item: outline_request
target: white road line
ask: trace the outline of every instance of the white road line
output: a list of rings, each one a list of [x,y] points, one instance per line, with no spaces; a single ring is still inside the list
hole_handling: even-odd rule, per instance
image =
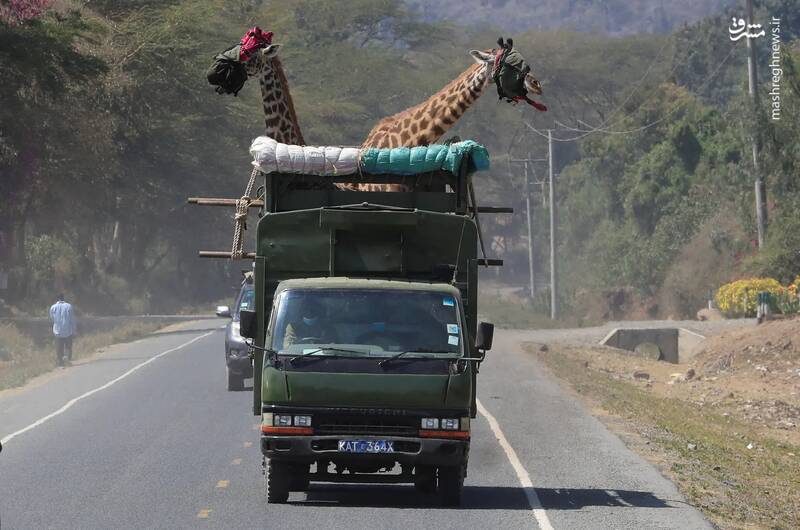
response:
[[[499,443],[505,452],[508,459],[514,469],[520,483],[523,487],[531,509],[540,529],[543,530],[554,530],[542,506],[529,475],[521,463],[516,453],[513,448],[509,443],[501,429],[496,419],[485,409],[480,400],[476,400],[477,408],[481,415],[486,418]]]
[[[202,335],[196,337],[178,346],[162,352],[135,366],[121,375],[99,387],[98,387],[70,400],[59,409],[41,418],[35,422],[23,428],[0,439],[0,444],[4,445],[9,441],[16,437],[45,423],[53,418],[62,414],[78,402],[117,383],[143,367],[168,354],[183,348],[216,332],[210,331]]]

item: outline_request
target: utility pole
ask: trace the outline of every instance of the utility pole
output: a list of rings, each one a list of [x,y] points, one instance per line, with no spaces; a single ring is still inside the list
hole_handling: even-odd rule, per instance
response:
[[[550,224],[550,274],[551,310],[551,320],[557,320],[559,311],[557,294],[558,292],[558,281],[556,253],[557,242],[556,239],[556,230],[557,220],[554,171],[552,130],[548,128],[548,151],[549,173],[549,202]]]
[[[766,187],[760,169],[759,161],[760,141],[758,127],[752,133],[752,147],[756,209],[756,216],[759,248],[763,248],[767,223],[766,194]],[[748,81],[749,93],[752,98],[753,106],[753,115],[758,116],[758,105],[759,101],[757,89],[757,74],[756,51],[753,39],[746,37],[748,53]],[[753,0],[746,0],[746,16],[748,25],[753,25]]]
[[[532,208],[528,166],[530,154],[524,162],[524,176],[525,180],[524,187],[527,220],[528,246],[529,283],[529,293],[532,301],[534,299],[535,293],[534,258],[534,240],[532,222]]]

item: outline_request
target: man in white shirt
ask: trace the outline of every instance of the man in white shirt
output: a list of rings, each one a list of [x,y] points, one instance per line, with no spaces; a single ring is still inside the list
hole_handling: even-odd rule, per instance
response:
[[[65,302],[63,294],[59,294],[56,303],[51,306],[49,312],[51,321],[53,322],[53,333],[55,338],[57,361],[57,366],[62,366],[66,363],[70,363],[72,356],[72,341],[76,331],[76,321],[71,304]]]

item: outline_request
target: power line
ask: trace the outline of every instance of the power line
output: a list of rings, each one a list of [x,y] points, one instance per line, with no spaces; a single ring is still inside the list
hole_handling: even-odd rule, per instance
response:
[[[661,50],[654,60],[652,61],[642,77],[635,83],[633,90],[631,90],[622,103],[617,106],[600,125],[600,127],[606,125],[610,119],[620,111],[624,106],[629,101],[642,85],[660,59],[667,49],[666,45]],[[677,63],[673,67],[669,74],[672,75],[677,67]],[[509,152],[513,145],[514,140],[512,137],[512,141],[509,147]],[[556,121],[557,124],[565,128],[569,128],[558,122]],[[589,131],[581,131],[585,133]],[[542,132],[540,135],[544,136]],[[697,52],[692,52],[693,54]],[[561,140],[555,139],[557,141]]]
[[[633,90],[631,90],[625,99],[609,114],[607,118],[602,121],[596,128],[601,128],[609,122],[613,116],[617,114],[628,102],[639,89],[642,85],[662,56],[669,47],[664,46],[654,60],[652,61],[642,77],[635,84]],[[572,129],[556,120],[556,124],[564,128],[574,130],[577,132],[589,132],[587,131],[580,131],[576,129]],[[671,76],[676,70],[679,63],[675,62],[667,77]],[[687,60],[688,61],[697,52],[693,51]]]
[[[583,124],[588,129],[579,129],[565,126],[559,122],[556,122],[564,129],[583,133],[571,138],[557,138],[553,137],[551,141],[564,142],[570,142],[582,139],[592,134],[599,133],[612,135],[631,134],[643,131],[661,123],[671,116],[690,100],[685,100],[678,103],[663,116],[652,122],[642,126],[627,130],[619,131],[615,131],[598,127],[594,128],[580,120],[576,120]],[[734,46],[731,46],[728,55],[721,61],[717,67],[706,79],[699,87],[698,91],[702,90],[711,82],[727,63],[735,50]],[[523,121],[526,127],[533,132],[544,138],[548,138],[548,134],[534,127],[527,122]]]

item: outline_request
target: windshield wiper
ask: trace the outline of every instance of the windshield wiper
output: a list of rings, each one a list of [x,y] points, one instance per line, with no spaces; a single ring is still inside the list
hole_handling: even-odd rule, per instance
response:
[[[250,348],[268,353],[271,356],[277,357],[278,353],[278,352],[272,349],[268,348],[260,347],[255,345],[252,340],[250,341],[245,341],[245,344]],[[251,356],[252,358],[252,353]]]
[[[362,354],[366,352],[355,350],[344,349],[333,347],[320,347],[322,348],[317,348],[296,356],[292,357],[288,362],[293,363],[298,360],[316,354],[320,352],[329,351],[348,353],[358,353]]]
[[[406,354],[411,353],[454,353],[446,351],[418,348],[416,349],[403,351],[385,359],[381,360],[378,364],[382,367],[386,364],[394,360],[398,359]],[[432,359],[439,359],[434,357],[418,357],[414,360],[425,359],[429,360]]]

